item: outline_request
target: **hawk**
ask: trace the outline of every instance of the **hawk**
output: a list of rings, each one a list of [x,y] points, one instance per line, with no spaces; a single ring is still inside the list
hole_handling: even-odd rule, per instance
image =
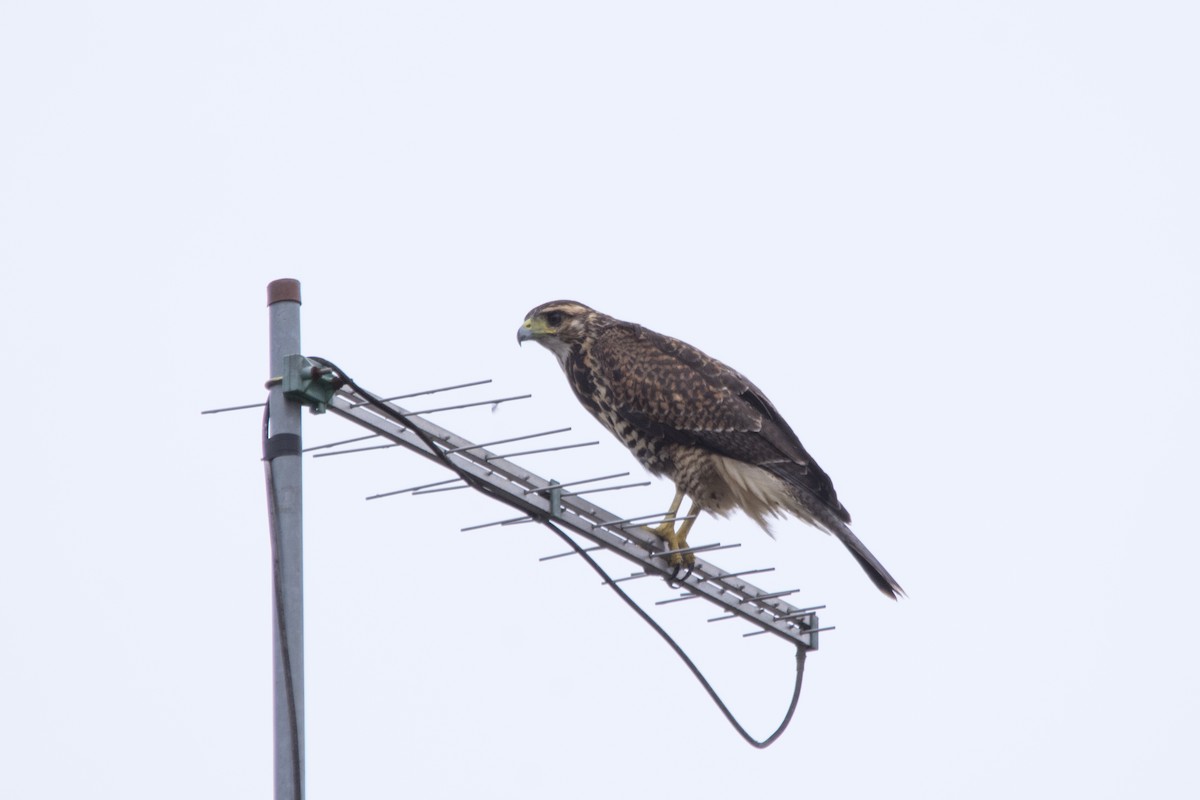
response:
[[[517,332],[518,343],[534,340],[555,354],[578,400],[606,428],[625,444],[650,473],[672,479],[677,491],[663,523],[651,530],[665,540],[671,551],[686,550],[686,539],[699,510],[724,517],[739,508],[768,532],[767,518],[790,514],[840,539],[881,592],[893,599],[904,594],[899,584],[849,528],[850,515],[837,497],[832,483],[767,397],[743,375],[688,344],[639,325],[610,317],[578,302],[558,300],[532,308]],[[676,515],[685,496],[692,498],[691,509],[675,529]],[[695,563],[690,553],[670,555],[672,564]]]

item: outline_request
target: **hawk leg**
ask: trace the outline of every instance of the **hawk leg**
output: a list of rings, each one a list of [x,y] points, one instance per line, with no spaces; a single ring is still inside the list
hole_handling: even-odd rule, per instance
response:
[[[684,493],[677,489],[674,499],[668,511],[664,514],[665,519],[660,525],[650,528],[651,532],[660,537],[665,541],[669,550],[673,551],[687,548],[686,537],[695,520],[695,515],[698,510],[698,505],[694,501],[688,514],[689,518],[684,520],[677,531],[675,527],[675,518],[683,501]],[[677,567],[694,565],[695,559],[694,555],[690,553],[672,553],[668,558],[670,565]]]

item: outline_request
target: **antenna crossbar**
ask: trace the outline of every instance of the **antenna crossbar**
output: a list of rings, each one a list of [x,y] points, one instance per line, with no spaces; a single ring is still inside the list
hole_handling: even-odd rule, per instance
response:
[[[432,452],[420,436],[353,392],[343,388],[331,399],[328,410],[383,438],[415,452],[445,467],[444,458],[452,459],[456,467],[490,489],[489,494],[532,519],[552,522],[638,565],[647,574],[665,577],[693,596],[699,596],[760,628],[762,633],[772,633],[807,650],[817,650],[820,625],[814,610],[797,609],[781,598],[795,591],[765,592],[739,576],[766,570],[751,570],[733,574],[697,557],[689,574],[678,579],[662,540],[644,526],[629,524],[619,516],[578,496],[561,492],[562,484],[540,477],[529,470],[395,404],[384,402],[437,444],[442,453]],[[716,549],[701,547],[689,551]]]

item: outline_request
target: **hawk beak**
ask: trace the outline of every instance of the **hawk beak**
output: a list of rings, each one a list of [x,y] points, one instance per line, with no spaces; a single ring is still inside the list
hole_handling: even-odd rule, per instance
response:
[[[535,338],[535,334],[532,329],[532,321],[527,319],[517,331],[517,340],[519,345],[525,341],[530,340]]]

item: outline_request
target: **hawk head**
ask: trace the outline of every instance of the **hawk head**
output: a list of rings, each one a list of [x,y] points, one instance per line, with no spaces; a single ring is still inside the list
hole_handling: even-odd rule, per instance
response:
[[[561,362],[593,336],[608,317],[580,303],[566,300],[557,300],[540,305],[529,312],[517,333],[518,343],[528,340],[537,341],[555,354]]]

